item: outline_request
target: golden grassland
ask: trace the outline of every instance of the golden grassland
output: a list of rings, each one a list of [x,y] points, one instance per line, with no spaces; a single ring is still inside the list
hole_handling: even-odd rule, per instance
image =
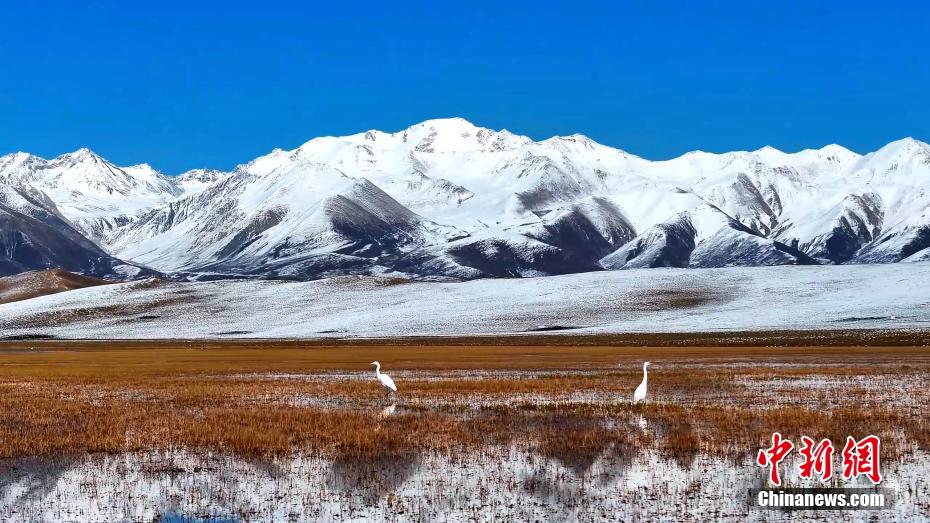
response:
[[[930,349],[919,347],[641,347],[541,345],[368,344],[333,345],[291,342],[46,342],[0,344],[0,458],[125,452],[162,448],[186,448],[229,452],[254,458],[308,451],[351,457],[408,455],[430,450],[453,453],[478,450],[487,445],[525,444],[566,462],[583,464],[607,449],[653,448],[674,459],[690,460],[698,453],[729,457],[750,456],[777,431],[796,440],[803,434],[817,438],[828,437],[841,446],[847,436],[881,435],[884,457],[897,457],[915,448],[930,449],[930,428],[924,418],[930,403]],[[641,361],[651,360],[649,404],[629,405],[630,394],[642,378]],[[400,393],[389,399],[370,374],[373,359],[398,381]],[[381,411],[394,402],[397,410],[389,416]]]

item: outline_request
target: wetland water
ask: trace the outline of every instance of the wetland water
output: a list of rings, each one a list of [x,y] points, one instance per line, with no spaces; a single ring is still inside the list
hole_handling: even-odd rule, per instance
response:
[[[554,521],[720,520],[929,521],[930,430],[924,414],[930,409],[930,356],[924,348],[840,348],[393,347],[275,348],[67,348],[47,344],[44,350],[11,350],[0,355],[0,521],[240,521],[323,520],[461,521],[498,519]],[[846,435],[878,434],[882,439],[883,488],[892,493],[894,506],[886,511],[788,513],[750,509],[748,489],[762,487],[767,473],[754,464],[754,455],[776,430],[797,441],[800,435],[829,438],[840,447]],[[395,396],[385,396],[366,364],[379,358],[401,389]],[[628,397],[642,378],[641,360],[651,360],[648,404],[631,406]],[[797,483],[796,461],[781,465],[788,486],[814,486]],[[860,483],[838,481],[833,486],[864,486]]]
[[[237,521],[336,520],[459,521],[507,519],[538,521],[743,520],[766,521],[788,519],[786,513],[749,509],[747,488],[762,487],[760,471],[750,462],[734,462],[698,454],[684,460],[666,459],[647,449],[630,455],[610,448],[589,459],[532,452],[515,446],[487,448],[454,457],[433,452],[366,459],[356,457],[303,455],[265,461],[241,459],[222,454],[178,451],[89,456],[59,461],[28,460],[19,462],[14,470],[7,463],[0,476],[0,519],[7,521],[183,521],[196,520]],[[919,453],[886,465],[886,490],[894,493],[894,509],[880,512],[795,512],[790,520],[840,521],[865,520],[927,521],[930,493],[926,477],[930,461],[926,453]]]

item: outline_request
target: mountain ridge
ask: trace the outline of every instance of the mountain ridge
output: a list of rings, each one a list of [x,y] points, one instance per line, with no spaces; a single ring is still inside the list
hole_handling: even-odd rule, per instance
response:
[[[672,266],[693,268],[781,264],[896,263],[930,247],[930,146],[911,137],[895,141],[864,156],[836,144],[787,154],[772,147],[723,153],[691,152],[669,160],[650,161],[577,134],[538,141],[506,131],[481,128],[461,118],[428,120],[394,133],[371,130],[342,137],[317,137],[291,150],[275,149],[227,172],[199,169],[172,178],[145,164],[119,168],[86,148],[48,160],[22,152],[0,157],[0,184],[23,186],[42,192],[74,227],[113,256],[168,273],[195,275],[310,279],[337,274],[397,274],[415,277],[462,278],[547,275],[594,270]]]

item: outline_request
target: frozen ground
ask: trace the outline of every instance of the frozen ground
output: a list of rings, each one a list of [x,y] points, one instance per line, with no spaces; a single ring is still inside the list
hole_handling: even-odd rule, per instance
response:
[[[53,336],[64,338],[282,338],[446,336],[560,332],[583,333],[750,331],[761,330],[930,329],[930,262],[904,264],[738,268],[694,270],[677,269],[612,271],[540,278],[479,280],[460,283],[414,282],[392,278],[344,277],[307,282],[255,281],[179,282],[137,282],[76,290],[0,306],[0,337]]]
[[[882,485],[893,500],[893,509],[884,511],[806,512],[787,513],[749,509],[748,489],[762,487],[760,470],[749,462],[739,464],[699,455],[679,460],[664,459],[649,451],[634,455],[617,454],[609,449],[591,461],[575,463],[513,447],[491,448],[477,454],[456,458],[434,453],[368,460],[317,456],[298,456],[270,461],[249,461],[228,456],[180,451],[82,457],[71,461],[23,461],[15,470],[5,467],[0,475],[0,517],[5,521],[186,521],[192,518],[222,521],[371,521],[463,521],[486,520],[557,521],[784,521],[918,521],[927,521],[929,486],[925,478],[930,462],[925,454],[911,455],[907,460],[886,466],[886,477],[893,478]]]

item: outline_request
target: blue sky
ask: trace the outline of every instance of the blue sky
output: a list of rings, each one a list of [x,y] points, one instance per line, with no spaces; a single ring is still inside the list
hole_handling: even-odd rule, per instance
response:
[[[0,20],[0,153],[24,150],[49,157],[85,146],[122,165],[146,161],[171,175],[196,166],[228,169],[276,147],[292,148],[315,136],[348,134],[374,128],[393,132],[428,118],[462,116],[479,125],[541,138],[574,132],[651,159],[669,158],[694,149],[713,151],[756,148],[768,144],[789,151],[836,142],[864,153],[902,136],[930,139],[930,11],[924,2],[583,2],[561,3],[529,2],[166,2],[7,2]]]

